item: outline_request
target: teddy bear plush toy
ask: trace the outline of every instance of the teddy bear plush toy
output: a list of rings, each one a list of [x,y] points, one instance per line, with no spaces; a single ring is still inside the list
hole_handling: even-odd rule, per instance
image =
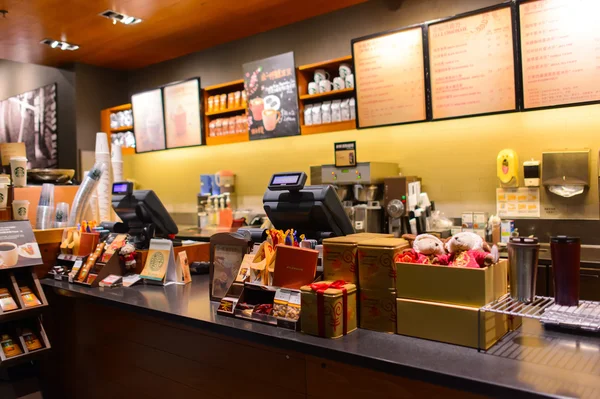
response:
[[[492,265],[498,261],[498,250],[496,246],[490,247],[481,237],[474,233],[470,232],[462,232],[454,235],[451,239],[446,242],[447,255],[442,255],[438,256],[439,264],[457,267],[480,268]]]
[[[414,235],[403,235],[402,237],[412,244],[412,249],[403,252],[400,256],[399,262],[427,264],[439,264],[438,257],[447,254],[444,248],[444,244],[438,237],[428,234],[422,234],[415,237]]]

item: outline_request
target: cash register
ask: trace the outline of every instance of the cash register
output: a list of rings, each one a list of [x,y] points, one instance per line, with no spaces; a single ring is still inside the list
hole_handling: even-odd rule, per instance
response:
[[[305,186],[307,175],[303,172],[291,172],[273,175],[263,198],[264,209],[274,228],[282,230],[293,229],[311,239],[315,239],[320,242],[324,238],[354,234],[354,228],[333,187],[328,185]]]
[[[158,197],[152,190],[133,190],[133,183],[129,182],[117,182],[113,184],[112,195],[112,206],[121,221],[114,224],[112,231],[119,233],[128,233],[133,238],[136,249],[148,249],[151,238],[160,237],[166,238],[170,235],[174,235],[178,233],[178,228]]]

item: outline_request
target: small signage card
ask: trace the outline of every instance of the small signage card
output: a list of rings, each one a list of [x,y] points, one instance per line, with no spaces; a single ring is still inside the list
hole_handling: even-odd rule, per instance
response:
[[[357,162],[356,155],[356,141],[350,142],[342,142],[334,144],[335,164],[336,167],[351,167],[356,166]]]
[[[143,271],[140,275],[141,278],[150,283],[156,283],[164,285],[169,282],[174,282],[181,281],[177,279],[177,266],[175,262],[173,247],[172,241],[164,239],[151,239],[148,254]]]
[[[26,148],[25,143],[21,142],[17,143],[4,143],[0,144],[0,151],[2,166],[6,166],[10,165],[10,157],[26,157]]]
[[[31,226],[30,221],[9,221],[5,222],[0,222],[0,269],[4,269],[24,267],[39,265],[43,264],[42,257]]]
[[[178,254],[178,281],[184,284],[188,284],[192,281],[189,266],[189,262],[186,251],[183,251]]]

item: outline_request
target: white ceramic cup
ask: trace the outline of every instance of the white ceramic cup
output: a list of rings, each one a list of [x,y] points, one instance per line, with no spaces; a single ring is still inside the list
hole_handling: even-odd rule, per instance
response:
[[[346,76],[352,73],[350,65],[346,63],[343,63],[339,65],[339,76],[344,79]]]
[[[0,267],[10,267],[15,266],[18,262],[18,247],[16,244],[9,242],[0,242],[0,257],[2,261],[2,265]]]
[[[314,80],[317,84],[318,83],[323,80],[329,80],[330,76],[328,72],[327,72],[323,69],[316,69],[314,72]]]
[[[330,81],[328,80],[322,80],[320,81],[319,82],[319,93],[323,93],[330,92],[332,89],[332,85]]]
[[[13,200],[12,204],[13,210],[13,216],[14,220],[28,220],[28,214],[29,206],[30,202],[27,200]]]
[[[333,90],[341,90],[345,88],[345,83],[343,78],[341,77],[337,77],[333,79]]]
[[[23,157],[10,157],[11,172],[12,182],[15,187],[25,187],[27,184],[27,158]]]
[[[4,209],[7,207],[8,193],[8,187],[5,183],[0,183],[0,209]]]
[[[319,92],[319,88],[318,83],[314,82],[309,82],[308,87],[308,94],[311,95],[317,94]]]
[[[354,78],[353,74],[348,74],[345,78],[345,87],[348,88],[354,88]]]

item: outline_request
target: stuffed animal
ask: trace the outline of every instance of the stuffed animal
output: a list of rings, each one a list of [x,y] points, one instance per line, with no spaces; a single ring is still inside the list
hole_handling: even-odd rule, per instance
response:
[[[440,239],[433,235],[427,234],[422,234],[415,237],[414,235],[403,235],[402,237],[412,243],[412,249],[403,252],[400,256],[400,262],[410,263],[431,264],[439,264],[438,256],[445,255],[444,243]]]
[[[489,246],[481,237],[474,233],[470,232],[462,232],[454,235],[451,239],[446,242],[446,248],[449,254],[437,256],[440,264],[456,267],[479,268],[485,267],[493,264],[498,261],[498,251],[496,246],[491,249]]]
[[[136,265],[136,251],[134,245],[130,243],[127,243],[120,249],[119,254],[124,263],[127,270],[131,270],[135,269]]]

